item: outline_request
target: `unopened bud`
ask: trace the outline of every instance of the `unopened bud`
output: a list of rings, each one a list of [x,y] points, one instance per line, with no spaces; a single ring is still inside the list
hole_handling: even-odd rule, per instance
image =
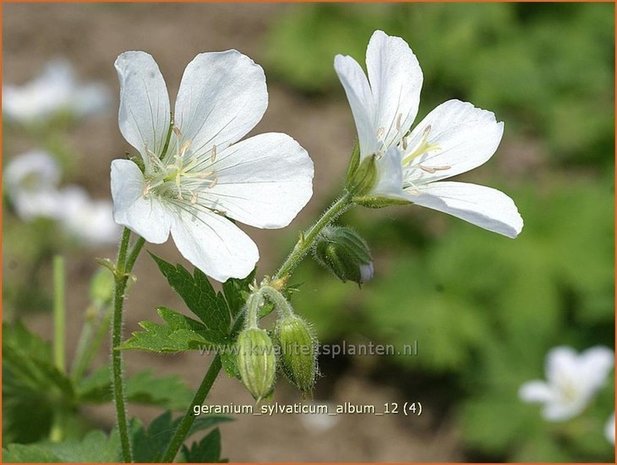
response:
[[[280,348],[280,359],[282,363],[282,368],[284,373],[293,384],[304,393],[310,393],[314,386],[316,377],[318,370],[316,357],[317,355],[317,341],[309,324],[299,317],[295,315],[290,315],[280,319],[277,323],[275,329],[275,336]]]
[[[329,226],[323,230],[314,247],[314,256],[317,262],[332,272],[340,279],[344,282],[348,280],[354,281],[360,285],[372,278],[373,274],[373,263],[369,248],[366,242],[354,231],[349,228],[336,226]]]
[[[276,372],[276,357],[273,342],[265,330],[257,328],[248,328],[241,332],[238,337],[236,344],[237,352],[237,367],[244,385],[257,401],[269,395],[273,389]]]

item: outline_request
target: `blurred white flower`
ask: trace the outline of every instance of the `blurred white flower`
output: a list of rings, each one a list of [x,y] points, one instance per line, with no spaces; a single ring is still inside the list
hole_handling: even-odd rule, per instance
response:
[[[605,430],[604,431],[606,439],[612,444],[614,445],[615,443],[615,413],[613,413],[608,420],[605,426]]]
[[[468,171],[485,163],[496,151],[503,134],[503,122],[497,122],[493,113],[476,108],[472,104],[454,100],[447,101],[434,109],[411,131],[411,127],[417,113],[423,77],[418,61],[406,42],[400,38],[389,36],[377,30],[370,39],[366,53],[367,77],[360,66],[352,57],[339,55],[335,57],[334,66],[344,88],[355,120],[360,146],[360,161],[375,155],[378,178],[368,197],[410,202],[447,213],[488,230],[513,238],[522,231],[523,221],[512,199],[498,190],[470,183],[446,182],[442,180]]]
[[[336,415],[330,415],[327,413],[307,413],[305,414],[300,414],[299,418],[304,427],[309,431],[318,433],[325,432],[333,428],[338,422],[340,418]],[[328,403],[311,402],[314,406],[321,405],[326,406],[328,411],[333,412],[337,409],[332,404]]]
[[[519,391],[519,397],[526,402],[535,402],[545,404],[542,413],[544,418],[551,421],[560,421],[569,419],[581,413],[604,382],[614,363],[614,353],[608,348],[599,346],[588,349],[580,354],[568,347],[556,347],[548,353],[546,361],[546,375],[547,381],[533,380],[522,385]]]
[[[92,200],[83,188],[76,186],[70,186],[59,192],[59,198],[62,205],[62,209],[58,219],[67,233],[78,240],[88,245],[101,245],[112,244],[118,241],[120,234],[120,227],[113,221],[113,208],[110,201],[98,201]]]
[[[38,218],[48,218],[59,222],[65,231],[74,238],[88,245],[99,245],[117,242],[121,228],[114,222],[111,201],[93,201],[82,187],[72,186],[59,190],[61,172],[57,160],[44,151],[36,150],[22,154],[10,160],[4,171],[4,188],[14,207],[16,212],[21,219],[28,221]]]
[[[26,124],[43,121],[61,112],[68,112],[77,117],[81,117],[96,113],[106,109],[110,101],[110,95],[108,89],[100,83],[79,84],[76,80],[72,66],[67,60],[57,59],[49,62],[40,75],[29,82],[20,86],[8,85],[3,85],[3,113],[8,120]]]
[[[8,163],[5,169],[3,178],[5,191],[9,197],[19,217],[27,221],[38,217],[57,218],[61,208],[59,201],[57,189],[61,174],[60,167],[54,158],[46,152],[38,150],[33,150],[12,158]]]
[[[199,54],[187,67],[182,78],[175,106],[173,131],[170,131],[170,105],[165,82],[154,59],[145,52],[125,52],[115,62],[121,88],[119,126],[124,137],[142,156],[144,172],[131,160],[114,160],[110,171],[115,221],[129,228],[152,243],[164,243],[171,234],[181,254],[194,265],[216,280],[224,281],[230,277],[244,277],[251,272],[258,258],[258,250],[253,241],[228,218],[259,228],[280,228],[288,225],[312,195],[313,164],[306,151],[291,137],[278,133],[261,134],[239,142],[260,120],[267,106],[268,99],[264,71],[248,57],[234,50]]]

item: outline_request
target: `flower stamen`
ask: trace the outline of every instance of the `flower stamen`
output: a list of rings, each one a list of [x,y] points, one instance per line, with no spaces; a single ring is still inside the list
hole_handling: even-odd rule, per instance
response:
[[[402,161],[402,163],[404,166],[409,164],[412,160],[432,150],[440,150],[440,146],[437,144],[431,143],[427,140],[431,130],[431,125],[429,125],[423,130],[420,142],[417,145]],[[406,150],[408,141],[403,137],[402,146]]]

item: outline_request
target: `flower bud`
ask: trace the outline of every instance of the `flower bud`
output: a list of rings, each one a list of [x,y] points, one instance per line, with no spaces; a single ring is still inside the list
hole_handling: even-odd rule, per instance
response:
[[[336,226],[329,226],[322,231],[313,250],[316,261],[333,273],[344,282],[348,280],[354,281],[360,285],[372,278],[373,274],[373,266],[372,259],[368,245],[358,234],[349,228]]]
[[[269,395],[273,389],[276,372],[276,357],[273,342],[265,330],[257,328],[248,328],[241,332],[238,337],[236,344],[237,352],[237,366],[242,382],[257,401]]]
[[[314,387],[316,375],[318,370],[316,356],[317,349],[316,339],[310,326],[301,318],[293,314],[282,318],[277,323],[275,329],[275,336],[280,348],[280,359],[283,371],[289,380],[299,389],[305,393],[310,393]]]

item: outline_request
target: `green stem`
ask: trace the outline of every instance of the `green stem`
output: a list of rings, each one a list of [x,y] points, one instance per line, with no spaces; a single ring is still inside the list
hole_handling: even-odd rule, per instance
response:
[[[145,241],[142,237],[137,240],[127,259],[128,247],[131,233],[128,228],[124,228],[119,248],[119,252],[115,269],[115,285],[113,303],[112,332],[112,380],[118,427],[121,443],[122,455],[125,462],[132,462],[132,454],[125,403],[123,376],[123,361],[122,352],[118,348],[122,341],[123,309],[126,289],[130,273]]]
[[[246,305],[246,328],[257,328],[259,308],[263,302],[263,298],[259,292],[250,295],[247,300]]]
[[[199,387],[187,411],[182,419],[161,459],[162,463],[171,463],[174,459],[183,443],[189,433],[195,419],[195,415],[193,412],[193,406],[202,404],[210,391],[222,367],[221,358],[220,354],[216,354]]]
[[[65,372],[65,322],[66,318],[65,297],[65,271],[64,260],[62,256],[54,256],[53,261],[54,302],[53,309],[54,331],[54,362],[56,366],[61,372]]]
[[[289,276],[309,251],[318,235],[323,229],[346,211],[352,206],[352,194],[345,192],[332,206],[328,208],[316,222],[308,229],[303,234],[277,272],[273,277],[274,280]],[[186,438],[195,419],[192,406],[203,404],[210,390],[222,367],[220,354],[216,354],[191,403],[174,434],[166,450],[161,458],[162,463],[172,463]],[[232,334],[241,328],[244,318],[239,317],[236,321],[232,330]],[[257,318],[256,312],[252,315],[247,309],[249,319]],[[272,293],[267,292],[269,298]],[[257,322],[249,321],[249,324]]]
[[[311,227],[304,232],[282,265],[272,278],[274,280],[287,277],[298,265],[304,257],[310,250],[318,234],[327,226],[335,220],[352,206],[352,195],[346,191],[337,201],[333,203]]]
[[[274,306],[281,317],[289,317],[293,315],[293,310],[291,306],[287,300],[279,291],[274,288],[270,286],[262,286],[259,291],[262,295],[268,298],[274,305]]]

